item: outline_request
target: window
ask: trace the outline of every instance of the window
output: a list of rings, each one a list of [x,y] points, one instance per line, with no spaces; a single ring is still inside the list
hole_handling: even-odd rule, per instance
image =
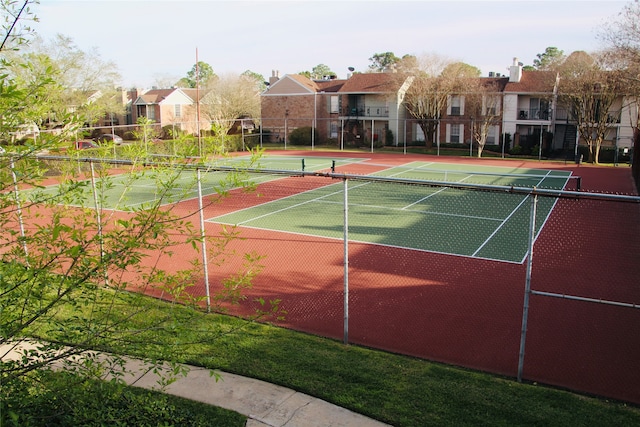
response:
[[[337,138],[338,136],[338,123],[332,121],[330,124],[330,138]]]
[[[137,116],[140,117],[145,117],[152,120],[155,120],[155,110],[153,105],[138,105],[137,108]]]
[[[339,113],[339,96],[331,96],[330,99],[330,113]]]
[[[493,144],[493,145],[497,144],[497,142],[498,126],[489,126],[487,133],[486,142],[486,144]]]
[[[418,124],[415,124],[415,138],[414,136],[415,141],[418,141],[423,142],[426,140],[425,137],[423,130]]]
[[[181,105],[179,104],[175,104],[174,108],[175,118],[180,118],[181,116]]]
[[[455,143],[459,143],[460,141],[460,124],[451,124],[450,127],[450,138],[449,142]]]
[[[498,115],[499,111],[499,98],[496,96],[488,96],[483,99],[484,107],[484,114],[487,116],[494,116]]]
[[[461,106],[460,97],[458,96],[452,96],[450,99],[450,115],[454,116],[458,116],[461,115]]]

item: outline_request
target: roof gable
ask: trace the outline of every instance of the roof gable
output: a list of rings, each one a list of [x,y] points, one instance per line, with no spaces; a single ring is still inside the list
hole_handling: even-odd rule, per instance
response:
[[[195,101],[179,88],[172,88],[170,89],[153,89],[146,92],[138,97],[135,102],[136,105],[169,104],[173,105],[178,104],[191,104]]]
[[[292,75],[287,74],[271,85],[265,94],[266,95],[282,95],[305,94],[310,94],[318,91],[318,87],[316,83],[304,76],[296,74]]]

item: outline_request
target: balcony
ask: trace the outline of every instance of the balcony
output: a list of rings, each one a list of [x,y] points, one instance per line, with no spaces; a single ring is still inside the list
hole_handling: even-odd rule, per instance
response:
[[[549,110],[535,109],[520,109],[518,113],[517,120],[534,120],[538,121],[543,120],[550,120],[551,115]]]
[[[351,107],[347,107],[344,112],[345,116],[352,118],[356,118],[356,117],[360,119],[380,117],[385,118],[389,117],[389,108],[386,106],[381,106],[371,105],[373,106],[363,105],[365,106]]]
[[[556,112],[556,121],[561,122],[575,122],[575,118],[568,110],[562,109],[557,109]],[[606,123],[611,124],[621,124],[621,111],[617,110],[615,111],[609,111],[606,118]],[[596,122],[600,120],[600,114],[596,114],[594,119]]]

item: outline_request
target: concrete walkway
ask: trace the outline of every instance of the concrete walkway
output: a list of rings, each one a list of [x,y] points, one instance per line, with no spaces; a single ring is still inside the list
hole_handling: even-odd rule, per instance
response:
[[[284,387],[258,380],[216,370],[220,377],[217,381],[209,369],[183,365],[189,371],[185,376],[179,376],[177,380],[162,390],[163,392],[235,411],[248,417],[246,427],[381,427],[387,425],[346,409]],[[158,389],[160,376],[149,369],[149,365],[137,359],[128,359],[125,368],[124,381],[135,386],[150,389]],[[18,355],[16,350],[10,351],[8,346],[1,346],[0,351],[0,359],[15,359]]]

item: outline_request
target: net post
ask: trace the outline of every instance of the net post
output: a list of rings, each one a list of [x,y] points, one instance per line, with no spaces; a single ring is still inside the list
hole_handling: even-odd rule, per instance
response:
[[[301,167],[303,169],[301,169],[303,173],[305,170],[305,161],[303,157],[301,160]]]

